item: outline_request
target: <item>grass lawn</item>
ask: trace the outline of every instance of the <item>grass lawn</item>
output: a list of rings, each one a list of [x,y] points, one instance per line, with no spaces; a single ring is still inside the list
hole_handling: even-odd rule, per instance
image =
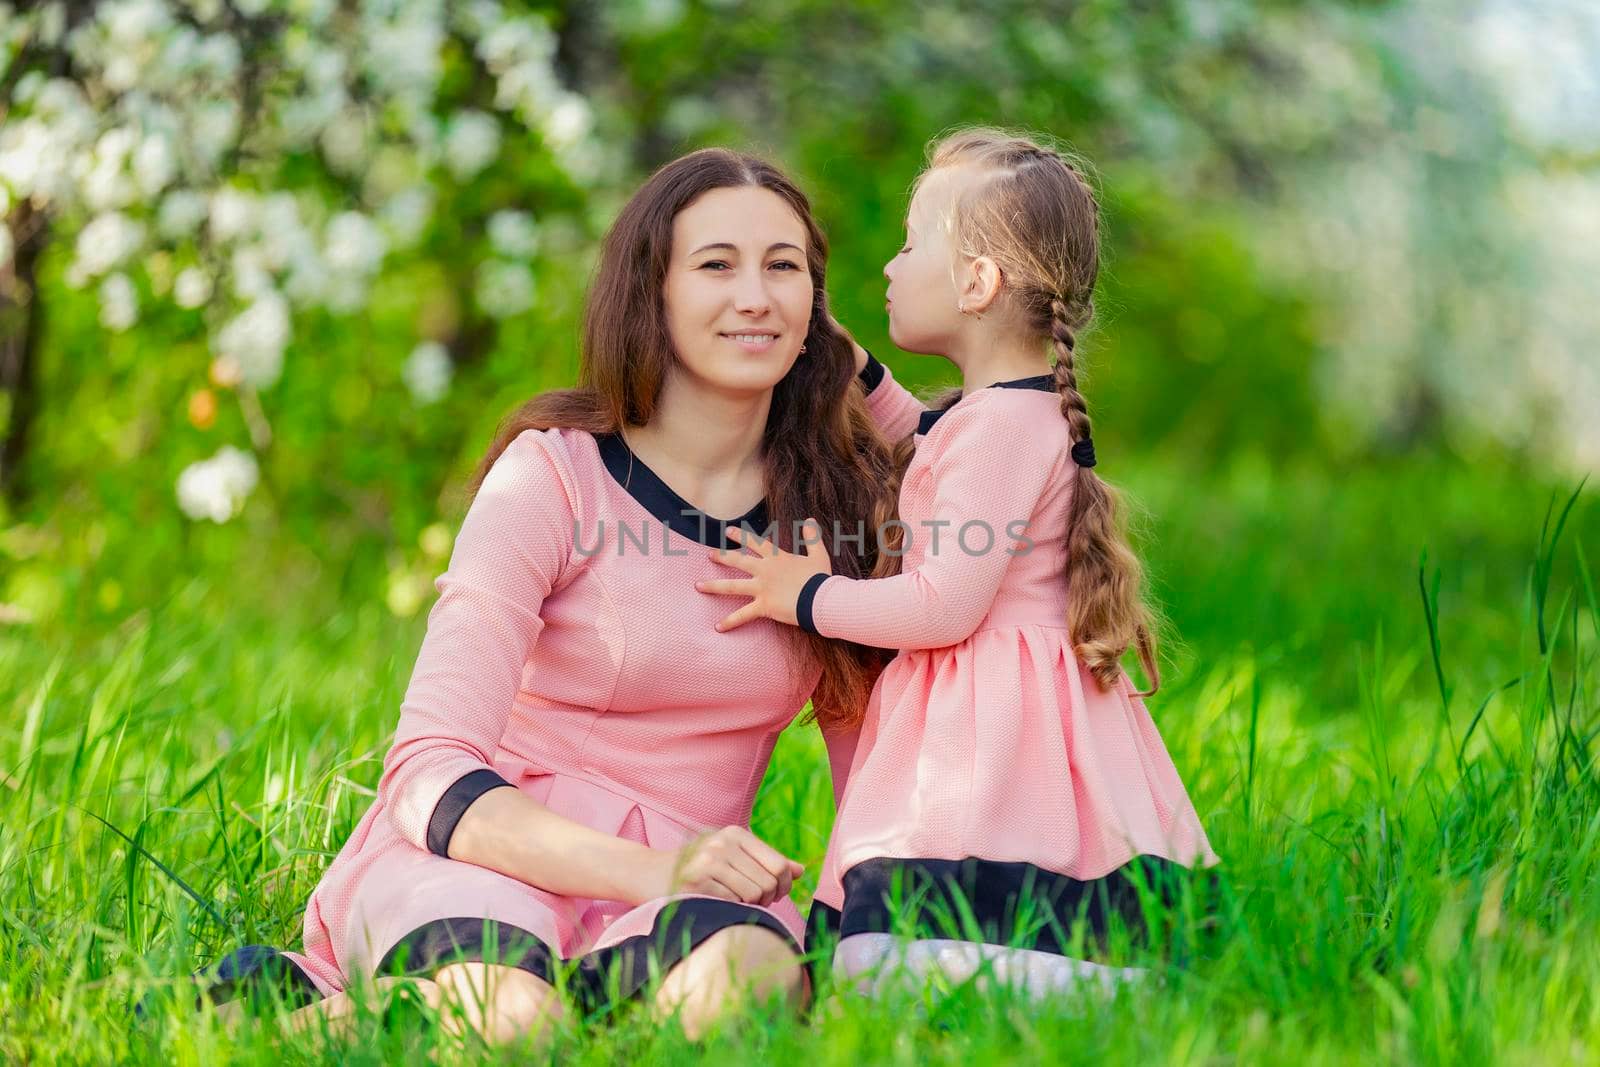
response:
[[[1177,916],[1175,929],[1205,946],[1193,964],[1106,1003],[1069,999],[1046,1007],[965,986],[886,1003],[834,997],[810,1023],[756,1012],[700,1046],[628,1009],[562,1032],[550,1054],[578,1063],[783,1060],[816,1064],[976,1062],[1005,1058],[1075,1062],[1600,1062],[1600,782],[1596,780],[1599,516],[1592,490],[1576,499],[1557,541],[1553,534],[1572,489],[1436,458],[1330,473],[1242,460],[1220,468],[1144,461],[1119,476],[1149,508],[1143,531],[1158,596],[1172,622],[1165,685],[1150,706],[1225,866],[1221,912],[1206,924]],[[285,1036],[270,1013],[231,1030],[168,999],[140,1026],[130,1019],[131,1002],[244,942],[296,945],[304,899],[370,799],[426,617],[394,618],[381,595],[279,574],[272,556],[173,548],[159,574],[129,576],[128,586],[167,592],[110,614],[66,604],[58,617],[0,628],[0,1059],[10,1062],[393,1061],[427,1054],[446,1062],[517,1058],[450,1042],[419,1008],[370,1015],[349,1041]],[[756,806],[755,832],[817,870],[832,813],[826,765],[815,733],[795,727],[782,740]]]

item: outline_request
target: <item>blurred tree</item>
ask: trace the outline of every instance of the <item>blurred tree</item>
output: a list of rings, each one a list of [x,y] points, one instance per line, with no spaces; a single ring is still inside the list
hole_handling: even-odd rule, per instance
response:
[[[17,514],[79,531],[29,559],[156,574],[179,542],[201,567],[269,543],[273,568],[328,569],[338,586],[382,577],[397,611],[424,601],[450,485],[503,413],[532,391],[571,380],[579,302],[598,234],[643,172],[692,146],[725,142],[773,156],[803,179],[833,237],[832,295],[840,317],[885,354],[879,268],[898,245],[906,192],[929,138],[955,123],[1001,123],[1053,134],[1091,159],[1103,191],[1109,240],[1087,389],[1108,454],[1138,447],[1209,461],[1234,452],[1343,462],[1380,447],[1514,448],[1564,467],[1600,463],[1598,303],[1586,293],[1599,268],[1600,14],[1578,0],[1545,2],[1154,0],[1133,6],[1078,0],[834,4],[820,0],[613,0],[604,4],[486,0],[54,0],[20,9],[0,3],[0,389],[0,479],[52,489]],[[892,356],[913,382],[946,376],[937,363]],[[209,523],[244,515],[245,531]]]

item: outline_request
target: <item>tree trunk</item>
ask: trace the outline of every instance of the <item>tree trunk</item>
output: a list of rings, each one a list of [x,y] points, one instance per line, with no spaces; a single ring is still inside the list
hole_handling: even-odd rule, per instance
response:
[[[42,315],[37,286],[37,264],[47,239],[49,221],[26,200],[15,205],[6,220],[14,241],[14,253],[10,263],[0,264],[0,394],[5,400],[0,429],[0,494],[14,505],[20,504],[24,495],[21,471],[38,402],[37,355]]]

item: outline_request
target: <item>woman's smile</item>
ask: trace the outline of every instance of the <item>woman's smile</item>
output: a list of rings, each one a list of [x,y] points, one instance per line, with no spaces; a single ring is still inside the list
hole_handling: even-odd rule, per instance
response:
[[[719,335],[734,342],[745,351],[752,354],[759,354],[770,350],[774,347],[779,335],[769,330],[753,330],[734,333],[723,333]]]

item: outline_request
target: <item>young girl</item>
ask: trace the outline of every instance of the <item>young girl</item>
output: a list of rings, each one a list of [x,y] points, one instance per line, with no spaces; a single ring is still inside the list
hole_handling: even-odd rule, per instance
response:
[[[817,891],[814,917],[843,935],[833,965],[842,976],[857,976],[885,959],[896,915],[955,936],[914,942],[903,960],[915,969],[968,975],[987,959],[1000,977],[1046,993],[1087,974],[1108,982],[1133,974],[1067,958],[1075,918],[1087,919],[1090,947],[1102,942],[1115,914],[1138,931],[1140,885],[1170,894],[1186,868],[1216,863],[1198,818],[1142,700],[1159,685],[1152,620],[1141,598],[1141,567],[1118,527],[1116,495],[1096,474],[1089,419],[1073,366],[1076,335],[1090,319],[1098,265],[1098,209],[1091,187],[1071,161],[1033,141],[987,130],[969,130],[938,142],[909,204],[906,245],[887,266],[890,335],[902,350],[944,356],[962,371],[963,390],[926,410],[868,353],[857,354],[875,418],[900,447],[899,523],[877,533],[904,552],[900,575],[859,580],[829,574],[826,532],[809,525],[805,556],[781,552],[767,539],[730,529],[743,547],[710,554],[751,577],[697,582],[702,592],[751,598],[717,627],[724,631],[764,616],[831,637],[900,651],[878,678],[863,717]],[[1119,662],[1134,648],[1151,689],[1138,693]],[[853,540],[859,531],[834,530],[831,537]]]

